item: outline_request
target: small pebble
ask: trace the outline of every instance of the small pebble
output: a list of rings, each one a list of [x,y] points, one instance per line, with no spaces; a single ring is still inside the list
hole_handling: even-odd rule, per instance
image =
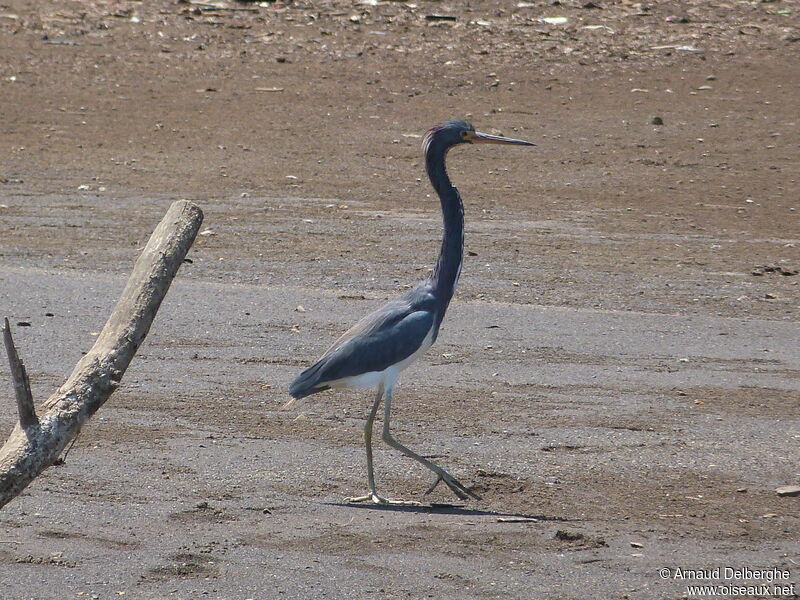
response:
[[[800,486],[796,485],[787,485],[778,487],[775,491],[778,496],[787,497],[800,496]]]

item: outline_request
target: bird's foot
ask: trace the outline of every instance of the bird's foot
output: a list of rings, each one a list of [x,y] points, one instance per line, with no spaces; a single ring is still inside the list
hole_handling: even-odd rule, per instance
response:
[[[456,479],[444,471],[440,474],[437,474],[437,478],[429,488],[424,492],[423,496],[426,496],[432,492],[438,485],[442,481],[457,495],[459,499],[464,500],[472,499],[481,500],[480,496],[465,486]]]
[[[350,503],[360,503],[371,502],[376,505],[395,506],[421,506],[422,504],[416,501],[408,501],[396,499],[387,499],[375,493],[371,493],[366,495],[357,497],[349,497],[345,499],[345,502]]]

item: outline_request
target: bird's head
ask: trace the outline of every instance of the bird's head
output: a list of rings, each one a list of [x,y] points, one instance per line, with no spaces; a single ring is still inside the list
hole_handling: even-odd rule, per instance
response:
[[[446,150],[455,145],[467,143],[482,143],[505,144],[534,146],[535,144],[526,141],[478,132],[470,123],[459,120],[450,120],[433,127],[426,133],[423,139],[423,148],[427,151],[432,145]]]

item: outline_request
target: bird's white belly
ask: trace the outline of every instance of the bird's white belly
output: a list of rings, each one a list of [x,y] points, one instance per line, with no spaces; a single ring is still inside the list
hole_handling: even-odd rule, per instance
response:
[[[326,383],[331,387],[344,387],[364,389],[376,387],[381,384],[386,388],[392,387],[402,371],[419,358],[430,348],[433,342],[433,338],[434,328],[432,327],[417,350],[405,359],[388,367],[381,371],[374,371],[333,381]]]

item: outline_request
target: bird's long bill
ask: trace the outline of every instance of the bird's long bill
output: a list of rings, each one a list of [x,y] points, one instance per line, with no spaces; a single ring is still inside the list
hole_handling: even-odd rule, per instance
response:
[[[476,131],[470,140],[474,143],[506,144],[533,146],[537,144],[522,140],[491,135]]]

